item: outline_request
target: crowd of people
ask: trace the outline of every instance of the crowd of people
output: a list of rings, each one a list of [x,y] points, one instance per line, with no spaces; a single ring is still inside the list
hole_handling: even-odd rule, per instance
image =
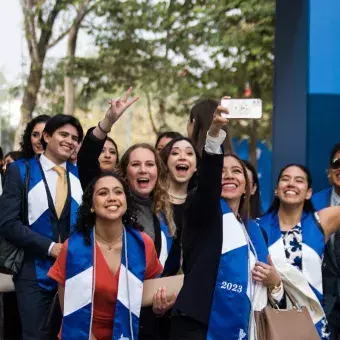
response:
[[[82,124],[73,116],[58,114],[52,117],[40,115],[27,124],[19,151],[11,151],[2,158],[2,193],[0,197],[0,236],[25,253],[13,278],[15,291],[2,294],[3,338],[31,340],[60,339],[94,340],[127,339],[259,340],[255,314],[265,308],[271,299],[281,309],[291,308],[291,296],[299,306],[306,306],[320,340],[336,340],[340,334],[340,286],[338,281],[340,260],[340,143],[331,151],[328,172],[330,187],[319,193],[312,193],[312,180],[309,170],[301,164],[289,164],[282,169],[278,177],[272,204],[267,212],[262,211],[258,175],[252,164],[233,153],[228,128],[227,110],[214,100],[202,100],[193,107],[188,118],[187,137],[172,131],[160,134],[154,146],[147,143],[132,144],[121,157],[115,140],[107,136],[119,118],[139,97],[131,98],[131,87],[122,98],[110,100],[108,109],[103,118],[83,136]],[[154,293],[152,305],[143,305],[143,281],[150,279],[183,275],[183,287],[174,295],[161,285]]]

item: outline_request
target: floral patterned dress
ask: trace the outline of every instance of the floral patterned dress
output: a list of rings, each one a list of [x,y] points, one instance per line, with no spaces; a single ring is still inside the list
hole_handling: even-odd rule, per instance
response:
[[[293,265],[301,271],[302,271],[302,236],[301,225],[300,223],[288,231],[281,231],[282,238],[284,244],[285,254],[289,264]],[[323,327],[322,328],[322,340],[329,340],[330,334],[327,321],[325,317],[322,320]]]

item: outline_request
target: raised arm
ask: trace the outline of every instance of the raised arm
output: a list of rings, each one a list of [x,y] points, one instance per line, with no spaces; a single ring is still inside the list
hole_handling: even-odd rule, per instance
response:
[[[332,234],[338,230],[340,230],[340,206],[332,206],[334,207],[329,207],[321,210],[318,212],[320,220],[320,223],[324,231],[326,243]]]
[[[220,205],[219,203],[222,189],[221,180],[223,165],[223,151],[221,146],[226,136],[226,132],[220,129],[229,121],[225,118],[221,117],[221,112],[228,112],[226,108],[219,106],[214,114],[212,123],[207,135],[205,146],[202,154],[202,158],[199,171],[198,185],[197,190],[188,209],[188,224],[197,227],[204,225],[207,217],[208,218],[215,214],[219,214],[220,210]]]
[[[135,97],[130,101],[128,101],[133,88],[129,88],[122,99],[112,100],[109,101],[109,107],[104,117],[95,128],[89,129],[86,135],[78,154],[78,162],[77,162],[80,180],[84,190],[94,177],[98,176],[100,172],[100,167],[98,159],[103,148],[107,135],[111,130],[114,124],[131,105],[137,101],[140,97]]]

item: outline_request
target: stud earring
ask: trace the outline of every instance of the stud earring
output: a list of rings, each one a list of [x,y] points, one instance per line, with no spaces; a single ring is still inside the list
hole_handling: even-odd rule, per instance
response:
[[[91,210],[91,213],[94,213],[94,210],[91,206],[90,212]]]

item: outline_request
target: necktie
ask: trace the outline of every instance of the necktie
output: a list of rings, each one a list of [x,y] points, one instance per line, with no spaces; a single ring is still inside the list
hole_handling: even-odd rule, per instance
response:
[[[64,168],[60,166],[54,166],[53,169],[58,175],[57,183],[56,187],[55,208],[58,218],[60,218],[62,212],[66,201],[68,190],[68,188],[67,181],[65,173],[66,172],[65,168]]]

